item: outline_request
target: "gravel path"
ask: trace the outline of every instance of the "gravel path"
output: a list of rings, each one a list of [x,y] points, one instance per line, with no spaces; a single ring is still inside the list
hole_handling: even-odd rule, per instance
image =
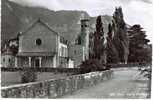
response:
[[[122,69],[114,70],[114,77],[110,80],[105,81],[95,86],[88,88],[81,89],[73,93],[74,94],[69,94],[62,97],[63,98],[127,98],[132,99],[136,98],[136,99],[140,98],[141,99],[146,98],[147,92],[147,80],[140,76],[138,70],[136,68],[130,69],[132,68],[126,69],[128,68],[126,68]]]

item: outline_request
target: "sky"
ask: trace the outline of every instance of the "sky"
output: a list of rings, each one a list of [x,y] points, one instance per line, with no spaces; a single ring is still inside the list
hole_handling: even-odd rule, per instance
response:
[[[112,15],[115,9],[115,7],[117,7],[121,6],[123,10],[124,18],[126,23],[130,25],[139,24],[143,27],[147,34],[147,38],[151,40],[151,43],[153,43],[153,0],[9,0],[18,3],[24,6],[31,6],[33,7],[38,6],[48,8],[48,9],[57,11],[60,10],[80,10],[88,12],[88,14],[91,16],[106,15]]]

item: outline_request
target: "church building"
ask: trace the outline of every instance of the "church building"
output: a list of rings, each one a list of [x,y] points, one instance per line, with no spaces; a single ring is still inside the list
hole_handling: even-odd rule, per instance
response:
[[[72,68],[73,64],[69,64],[69,62],[73,63],[68,57],[68,41],[63,38],[65,37],[60,36],[59,33],[55,32],[47,23],[40,19],[38,19],[27,28],[26,30],[22,31],[19,37],[19,49],[17,54],[17,58],[16,62],[18,67],[22,66],[23,67],[55,67],[53,68],[60,67],[70,67],[67,65],[71,65]]]
[[[72,44],[57,32],[52,29],[44,20],[40,19],[39,19],[37,20],[36,20],[25,29],[19,33],[17,37],[18,51],[16,55],[14,57],[14,65],[12,66],[19,67],[34,67],[39,68],[44,67],[63,68],[74,68],[79,67],[80,64],[84,61],[89,59],[89,35],[90,31],[89,24],[89,20],[87,19],[82,19],[81,22],[80,29],[80,33],[75,44]],[[12,44],[14,44],[14,42],[9,43]]]

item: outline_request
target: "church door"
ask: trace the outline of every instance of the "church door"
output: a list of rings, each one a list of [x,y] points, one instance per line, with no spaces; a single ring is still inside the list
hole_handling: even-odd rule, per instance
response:
[[[38,68],[40,67],[39,63],[39,59],[35,59],[35,67]]]

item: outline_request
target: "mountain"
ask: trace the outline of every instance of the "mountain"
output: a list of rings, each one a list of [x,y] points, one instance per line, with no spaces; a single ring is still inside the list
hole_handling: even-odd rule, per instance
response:
[[[108,31],[108,24],[112,22],[112,17],[107,15],[102,15],[101,17],[103,25],[104,32],[107,33]],[[97,27],[95,26],[97,17],[90,17],[90,25],[92,29],[95,29]]]
[[[72,42],[75,40],[80,32],[80,19],[85,18],[89,18],[92,30],[93,32],[95,28],[96,18],[97,17],[90,17],[88,13],[84,11],[67,11],[63,10],[59,11],[54,11],[39,7],[30,7],[22,6],[13,2],[11,2],[7,0],[2,0],[2,22],[2,32],[1,30],[2,36],[2,44],[3,44],[5,40],[16,37],[17,33],[23,30],[24,29],[35,20],[39,18],[43,19],[48,24],[57,32],[58,32],[68,40]],[[107,30],[107,26],[110,21],[111,23],[111,17],[106,15],[105,14],[102,18],[104,26],[104,30],[108,31]]]

